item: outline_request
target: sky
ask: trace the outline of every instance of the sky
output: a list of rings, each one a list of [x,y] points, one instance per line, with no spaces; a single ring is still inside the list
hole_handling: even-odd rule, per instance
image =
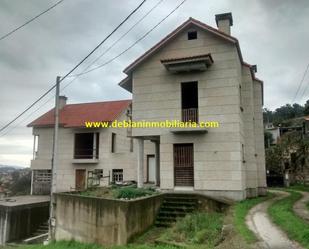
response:
[[[215,14],[232,12],[234,24],[232,28],[232,35],[238,38],[244,59],[248,63],[257,64],[258,70],[257,77],[264,81],[264,106],[272,110],[287,103],[292,103],[298,86],[309,62],[309,34],[308,30],[309,18],[309,0],[207,0],[187,0],[183,6],[134,47],[111,63],[100,69],[79,77],[60,94],[68,96],[68,103],[90,102],[131,98],[130,94],[118,86],[119,81],[125,77],[122,71],[126,66],[191,16],[216,28]],[[142,1],[140,0],[64,0],[61,4],[30,24],[0,42],[0,127],[2,127],[22,111],[54,84],[57,75],[63,76],[82,59],[102,40]],[[29,167],[32,156],[33,139],[31,129],[25,126],[54,105],[52,93],[33,109],[6,130],[0,133],[0,164]],[[56,0],[0,0],[0,37],[57,2]],[[121,52],[133,43],[170,12],[181,0],[163,0],[148,16],[94,65],[100,65]],[[75,72],[80,72],[104,51],[160,0],[147,0],[140,10],[88,60]],[[309,98],[309,72],[294,102],[302,104]],[[69,78],[61,83],[66,84],[73,78]]]

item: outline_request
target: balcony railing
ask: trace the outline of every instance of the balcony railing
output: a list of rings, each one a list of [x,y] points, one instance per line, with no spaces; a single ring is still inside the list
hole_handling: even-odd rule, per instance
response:
[[[75,149],[74,155],[74,159],[98,159],[98,151],[95,149]]]
[[[190,108],[186,109],[182,109],[182,121],[185,122],[196,122],[197,124],[198,120],[198,108]]]

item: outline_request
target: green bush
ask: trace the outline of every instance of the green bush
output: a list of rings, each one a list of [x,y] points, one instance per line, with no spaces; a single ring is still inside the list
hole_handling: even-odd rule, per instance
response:
[[[145,196],[154,194],[155,190],[150,188],[137,188],[130,186],[128,187],[123,187],[117,188],[113,190],[114,196],[115,198],[120,199],[132,199]]]

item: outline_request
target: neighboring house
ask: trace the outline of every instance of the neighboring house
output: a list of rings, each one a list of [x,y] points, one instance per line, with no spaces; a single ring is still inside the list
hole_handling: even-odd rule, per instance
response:
[[[302,116],[304,117],[300,117],[292,119],[287,120],[281,124],[277,125],[279,126],[275,126],[271,123],[265,124],[265,131],[266,131],[272,134],[273,141],[271,145],[273,144],[277,144],[281,136],[288,132],[297,131],[302,132],[304,136],[304,137],[308,137],[309,133],[309,116]]]
[[[136,180],[135,157],[133,139],[127,137],[127,129],[105,128],[97,128],[95,129],[85,128],[85,121],[102,121],[127,120],[131,110],[131,100],[127,100],[77,104],[66,104],[66,97],[62,96],[60,98],[58,154],[57,167],[57,191],[81,190],[90,185],[97,184],[104,185],[114,181],[131,181]],[[47,194],[50,192],[51,172],[51,162],[53,142],[54,120],[54,110],[51,110],[29,124],[28,127],[33,127],[34,143],[34,158],[31,162],[32,176],[32,194]],[[153,146],[150,142],[148,146],[150,152]]]
[[[123,180],[137,180],[139,188],[143,186],[144,182],[153,181],[163,191],[192,191],[218,197],[225,197],[237,200],[266,194],[266,181],[264,147],[264,134],[262,108],[263,102],[263,82],[255,77],[256,67],[244,62],[238,40],[229,34],[233,22],[231,13],[216,15],[218,30],[191,18],[181,25],[125,69],[124,71],[128,76],[118,84],[122,87],[132,93],[132,121],[164,121],[168,120],[193,121],[219,121],[219,128],[133,128],[128,131],[124,129],[110,129],[90,130],[83,128],[84,122],[95,117],[99,121],[111,121],[120,116],[127,120],[126,113],[131,101],[107,102],[64,106],[60,112],[59,161],[57,176],[58,191],[66,191],[72,188],[79,188],[81,179],[87,181],[86,171],[92,172],[96,169],[103,169],[103,176],[114,170],[123,170]],[[30,163],[33,170],[33,189],[35,189],[37,173],[43,179],[46,174],[50,174],[50,169],[53,129],[53,112],[51,111],[29,125],[33,127],[33,134],[39,137],[37,158]],[[91,158],[80,158],[76,152],[85,148],[78,142],[86,132],[92,136],[84,140],[90,141]],[[122,153],[111,153],[113,132],[117,136],[119,149]],[[132,137],[137,146],[130,152]],[[104,103],[109,103],[109,108],[105,107]],[[99,112],[105,117],[100,117]],[[95,149],[99,146],[99,152]]]
[[[262,106],[263,102],[263,82],[255,77],[256,67],[248,64],[243,60],[238,40],[230,35],[230,29],[233,24],[231,12],[216,16],[217,30],[197,20],[191,18],[177,28],[131,64],[124,71],[128,76],[118,84],[132,94],[132,113],[133,121],[145,120],[150,121],[180,120],[185,121],[216,121],[220,122],[220,127],[207,129],[196,128],[188,129],[156,128],[132,129],[132,135],[138,142],[138,185],[142,186],[144,179],[144,141],[156,141],[156,163],[157,183],[162,191],[193,191],[215,196],[222,196],[238,200],[254,196],[265,194],[266,186]]]

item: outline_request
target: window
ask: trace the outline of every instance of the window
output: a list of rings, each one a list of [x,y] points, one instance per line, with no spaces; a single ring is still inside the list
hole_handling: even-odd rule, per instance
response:
[[[182,111],[182,121],[185,122],[198,122],[198,83],[196,82],[187,82],[185,83],[181,83],[181,91]]]
[[[36,159],[38,155],[38,147],[39,135],[35,135],[34,138],[33,153],[33,159]]]
[[[197,31],[189,31],[188,34],[188,40],[192,40],[197,39]]]
[[[134,143],[133,138],[130,138],[130,152],[133,152]]]
[[[114,153],[116,152],[116,133],[112,133],[111,142],[111,152]]]
[[[98,159],[99,157],[99,133],[76,133],[75,136],[74,157],[74,159],[94,159],[94,158]]]
[[[123,169],[113,169],[112,172],[112,178],[114,183],[117,182],[122,182],[123,180]]]
[[[242,144],[242,159],[243,163],[247,162],[245,160],[245,151],[244,144]]]
[[[45,182],[50,183],[51,181],[52,174],[51,170],[33,170],[33,181],[36,182]]]
[[[240,103],[240,110],[243,111],[244,110],[243,107],[242,93],[242,89],[241,85],[239,85],[239,89]]]

